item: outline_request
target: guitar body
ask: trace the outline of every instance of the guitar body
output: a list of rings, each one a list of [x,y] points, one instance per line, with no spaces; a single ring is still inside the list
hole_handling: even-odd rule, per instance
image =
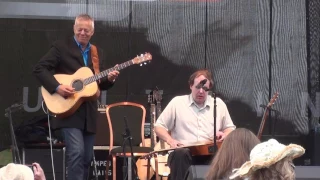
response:
[[[137,169],[137,173],[140,180],[148,180],[147,175],[147,168],[148,160],[146,159],[141,159],[139,158],[136,163]],[[151,147],[151,140],[152,139],[148,138],[144,140],[146,148],[147,147]],[[151,167],[150,170],[150,176],[151,178],[154,174],[155,173],[153,169]],[[142,145],[142,143],[140,143],[140,148]]]
[[[162,154],[158,154],[157,156],[158,164],[158,174],[161,176],[168,176],[170,173],[170,169],[167,165],[168,158],[169,154],[167,153],[163,155]],[[163,149],[167,149],[170,148],[170,145],[165,142],[164,143],[161,139],[155,146],[154,149],[155,151]],[[150,160],[150,162],[152,169],[155,169],[155,161],[153,157]]]
[[[56,93],[51,94],[43,87],[41,87],[41,92],[45,103],[50,112],[60,118],[68,116],[74,113],[84,101],[89,100],[94,100],[98,98],[98,94],[99,90],[97,83],[95,82],[89,83],[91,84],[84,85],[83,79],[93,76],[93,73],[89,67],[83,67],[79,69],[73,74],[71,75],[62,74],[58,74],[54,75],[54,76],[59,83],[65,85],[69,85],[75,89],[76,93],[68,98],[65,98]]]

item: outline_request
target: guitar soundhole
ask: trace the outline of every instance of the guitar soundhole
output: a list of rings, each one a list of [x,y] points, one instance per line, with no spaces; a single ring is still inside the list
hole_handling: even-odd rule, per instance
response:
[[[75,90],[76,91],[81,91],[83,88],[83,82],[80,80],[75,80],[74,82],[73,80],[72,86]]]

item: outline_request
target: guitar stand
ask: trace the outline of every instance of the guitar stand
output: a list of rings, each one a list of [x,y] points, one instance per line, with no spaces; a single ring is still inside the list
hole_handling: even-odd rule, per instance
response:
[[[97,169],[96,163],[95,154],[93,150],[93,158],[94,166],[95,180],[98,180]],[[107,171],[107,175],[108,177],[108,173]],[[107,163],[108,163],[108,162],[107,161]]]

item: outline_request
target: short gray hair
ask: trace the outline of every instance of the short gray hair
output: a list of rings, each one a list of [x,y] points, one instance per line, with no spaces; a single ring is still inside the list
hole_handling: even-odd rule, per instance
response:
[[[92,22],[92,26],[94,30],[94,20],[90,15],[86,14],[81,14],[77,16],[75,20],[75,23],[73,24],[77,24],[77,21],[81,19],[82,20],[90,20]]]

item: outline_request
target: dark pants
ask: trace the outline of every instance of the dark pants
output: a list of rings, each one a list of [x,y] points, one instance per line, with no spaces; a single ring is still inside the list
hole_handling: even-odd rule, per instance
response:
[[[94,139],[95,135],[90,133],[83,132],[82,130],[74,128],[62,128],[62,132],[64,139],[64,140],[66,147],[66,156],[67,176],[67,180],[87,180],[88,178],[89,168],[93,157],[93,153]]]
[[[192,157],[191,154],[190,150],[186,148],[180,148],[178,149],[177,149],[171,153],[170,154],[168,158],[168,165],[170,169],[170,171],[169,180],[184,180],[190,178],[189,171],[190,166],[193,165],[205,165],[210,164],[211,161],[213,156],[200,156]]]

